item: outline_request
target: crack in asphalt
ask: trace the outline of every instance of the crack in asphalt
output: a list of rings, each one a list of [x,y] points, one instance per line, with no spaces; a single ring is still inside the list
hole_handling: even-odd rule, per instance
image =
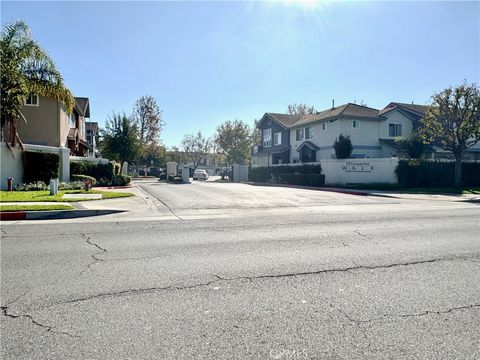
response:
[[[433,314],[437,315],[441,315],[450,313],[454,311],[465,310],[477,308],[480,308],[480,304],[473,304],[469,305],[461,306],[457,307],[453,307],[446,310],[426,310],[419,313],[407,314],[383,314],[382,316],[375,318],[363,320],[352,320],[360,324],[362,324],[379,321],[383,320],[384,318],[395,317],[405,318],[412,317],[420,317]]]
[[[214,283],[231,281],[246,280],[251,282],[255,280],[279,278],[284,278],[323,274],[342,272],[348,272],[366,270],[387,269],[403,266],[410,266],[424,264],[429,264],[444,261],[451,261],[461,259],[466,259],[463,257],[448,257],[444,258],[438,258],[426,260],[422,260],[400,263],[396,263],[384,265],[357,265],[345,268],[329,269],[325,269],[316,271],[266,275],[248,276],[242,276],[231,278],[222,277],[217,274],[208,274],[216,279],[205,282],[182,286],[172,285],[161,287],[154,287],[122,290],[118,291],[101,293],[85,297],[63,301],[35,309],[36,310],[52,307],[56,305],[77,303],[92,300],[99,298],[112,297],[169,290],[186,290],[208,286]]]
[[[14,319],[23,318],[29,319],[31,323],[44,329],[48,332],[50,332],[56,334],[60,334],[69,336],[74,338],[78,338],[80,336],[73,335],[67,332],[59,331],[54,330],[54,327],[41,323],[33,318],[31,315],[27,314],[23,314],[15,315],[8,312],[8,306],[2,306],[1,308],[4,316]]]
[[[169,210],[171,214],[177,218],[182,221],[184,221],[186,220],[182,218],[176,214],[168,204],[156,196],[150,193],[146,190],[140,185],[137,186],[145,193],[154,198],[161,203]]]
[[[80,234],[84,240],[85,239],[86,243],[90,245],[95,247],[101,251],[91,254],[93,261],[88,264],[87,265],[80,273],[81,274],[82,274],[89,270],[96,262],[100,262],[105,261],[104,259],[97,257],[98,254],[107,253],[108,251],[104,248],[99,245],[98,244],[91,241],[91,237],[84,233]]]
[[[332,304],[330,303],[326,303],[328,306],[342,315],[355,325],[360,331],[367,342],[367,347],[370,348],[371,348],[371,342],[366,333],[359,322],[349,316],[347,313],[340,309],[336,307]]]

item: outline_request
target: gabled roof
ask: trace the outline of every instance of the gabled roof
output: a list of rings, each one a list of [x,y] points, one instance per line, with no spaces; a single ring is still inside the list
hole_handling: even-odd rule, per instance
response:
[[[318,121],[322,121],[327,120],[344,117],[376,119],[380,120],[379,114],[379,110],[356,104],[352,103],[348,103],[343,105],[319,112],[315,114],[307,115],[303,116],[300,120],[296,122],[293,126],[298,126]]]
[[[90,117],[89,98],[85,97],[75,97],[75,99],[76,103],[75,108],[80,115],[88,118]]]
[[[69,140],[76,140],[78,135],[78,129],[76,128],[70,128],[68,133],[67,138]]]
[[[303,147],[306,146],[315,151],[318,151],[320,148],[316,145],[310,141],[306,140],[308,141],[305,141],[297,148],[297,152],[300,152]]]
[[[416,116],[423,117],[426,112],[428,108],[428,106],[416,104],[408,104],[406,103],[390,102],[384,109],[380,110],[380,115],[387,113],[396,109],[402,110],[407,112],[408,113]]]
[[[265,114],[261,121],[267,116],[286,128],[290,128],[307,124],[318,121],[330,120],[333,119],[343,117],[375,119],[381,120],[382,119],[379,115],[379,110],[351,103],[348,103],[343,105],[332,108],[312,114],[304,115],[296,115],[277,113],[265,113]]]
[[[301,115],[282,114],[280,113],[268,113],[264,114],[271,118],[277,122],[281,125],[287,128],[294,124],[297,121],[303,116]]]

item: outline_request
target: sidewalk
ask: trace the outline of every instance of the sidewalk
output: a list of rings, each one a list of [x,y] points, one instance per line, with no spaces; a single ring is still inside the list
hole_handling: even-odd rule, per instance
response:
[[[93,200],[77,202],[2,202],[1,205],[70,205],[74,209],[64,210],[28,211],[18,211],[0,212],[0,218],[2,221],[9,220],[22,220],[65,219],[104,215],[133,211],[144,210],[148,208],[139,190],[135,186],[125,187],[102,188],[103,191],[129,192],[135,195],[131,197],[109,199]]]

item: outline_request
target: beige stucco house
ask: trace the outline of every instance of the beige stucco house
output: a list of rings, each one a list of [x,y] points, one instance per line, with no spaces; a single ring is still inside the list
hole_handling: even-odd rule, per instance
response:
[[[90,115],[89,99],[85,97],[75,97],[76,102],[72,114],[67,113],[64,105],[56,100],[34,94],[31,94],[25,101],[22,111],[24,118],[19,120],[17,126],[19,136],[23,143],[28,144],[46,145],[56,147],[66,147],[70,149],[71,155],[80,156],[87,156],[89,147],[86,141],[85,121]]]

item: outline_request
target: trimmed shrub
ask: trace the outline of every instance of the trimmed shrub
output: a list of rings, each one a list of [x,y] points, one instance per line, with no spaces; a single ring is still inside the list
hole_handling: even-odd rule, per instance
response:
[[[32,152],[26,151],[24,154],[24,179],[25,183],[32,183],[40,181],[48,184],[51,179],[55,179],[59,177],[59,167],[60,159],[58,154],[42,153]]]
[[[309,164],[301,164],[303,165],[293,166],[287,165],[268,167],[251,167],[249,170],[249,180],[255,182],[267,182],[272,180],[276,178],[278,174],[291,174],[295,173],[302,174],[321,174],[321,166],[318,164],[313,165]]]
[[[400,160],[397,168],[395,171],[397,175],[399,183],[404,186],[409,188],[424,187],[454,187],[454,162],[416,161],[418,160]],[[480,186],[480,163],[464,162],[462,165],[462,186]]]
[[[112,185],[115,186],[124,186],[128,185],[131,181],[131,177],[126,175],[117,175],[113,177],[112,181]]]
[[[334,146],[335,154],[337,159],[344,159],[348,158],[351,154],[353,150],[353,147],[349,135],[345,136],[341,134],[340,133],[339,137],[335,141]]]
[[[73,174],[86,175],[94,177],[95,179],[106,178],[112,180],[114,175],[115,169],[115,162],[103,163],[95,163],[87,161],[72,161],[70,164],[70,173]]]
[[[87,175],[74,174],[70,176],[73,181],[81,182],[84,183],[86,179],[87,180],[90,180],[92,186],[95,186],[97,182],[95,178]]]
[[[47,190],[49,189],[48,185],[41,181],[37,181],[37,182],[30,183],[26,183],[18,184],[15,188],[15,190],[20,191],[32,191],[43,190]]]
[[[83,190],[84,188],[84,183],[80,181],[73,181],[75,182],[65,183],[59,183],[58,188],[58,190]]]
[[[178,175],[173,176],[171,175],[168,176],[168,181],[175,183],[182,183],[183,181],[183,177]]]

